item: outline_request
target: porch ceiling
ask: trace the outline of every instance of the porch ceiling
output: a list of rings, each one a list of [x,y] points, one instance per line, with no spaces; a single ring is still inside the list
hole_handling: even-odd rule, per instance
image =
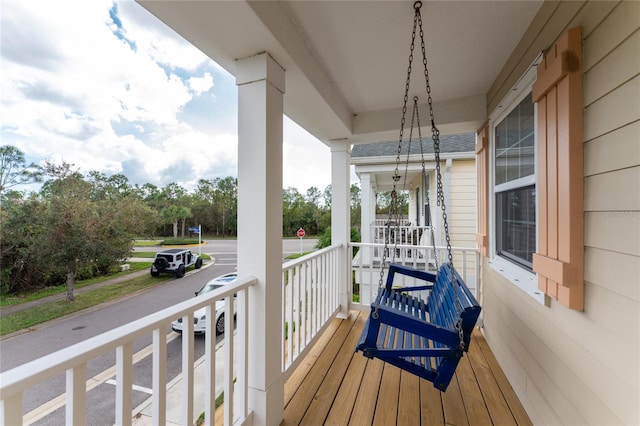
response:
[[[323,141],[346,138],[354,143],[390,140],[396,137],[403,97],[413,14],[412,1],[245,1],[138,0],[142,5],[235,76],[235,60],[267,51],[286,69],[285,114]],[[442,133],[475,131],[486,117],[485,95],[541,5],[541,1],[479,1],[425,1],[422,11],[433,99],[436,103],[436,119]],[[411,96],[424,94],[420,53],[416,51]]]

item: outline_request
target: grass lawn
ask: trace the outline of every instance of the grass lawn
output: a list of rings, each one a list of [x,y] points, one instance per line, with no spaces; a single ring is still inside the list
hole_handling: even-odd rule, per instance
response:
[[[28,302],[52,295],[66,292],[66,282],[58,286],[49,287],[26,294],[14,295],[3,295],[0,301],[0,307],[9,306]],[[74,286],[75,290],[81,288],[115,278],[125,276],[136,271],[150,268],[152,262],[130,262],[130,270],[122,272],[116,272],[109,275],[95,277],[87,280],[77,281]]]
[[[170,275],[155,277],[146,274],[142,276],[128,279],[86,292],[82,294],[77,294],[73,303],[62,300],[47,303],[22,311],[7,315],[0,315],[0,336],[12,333],[75,312],[112,300],[161,283],[174,278]],[[115,272],[109,275],[91,278],[87,280],[77,281],[74,288],[78,289],[116,278],[125,277],[133,272],[149,269],[157,251],[133,252],[131,257],[149,259],[149,262],[129,262],[130,269],[122,272]],[[0,308],[29,302],[53,295],[66,293],[66,282],[61,285],[50,287],[19,295],[3,295],[0,299]],[[135,245],[145,247],[157,247],[163,240],[136,240]],[[203,260],[211,260],[210,255],[202,254]]]
[[[13,314],[0,316],[0,336],[31,327],[35,325],[109,301],[159,284],[173,278],[170,274],[165,277],[155,277],[145,274],[145,275],[120,282],[96,289],[83,294],[76,295],[74,302],[67,302],[63,300],[47,303],[22,311]]]

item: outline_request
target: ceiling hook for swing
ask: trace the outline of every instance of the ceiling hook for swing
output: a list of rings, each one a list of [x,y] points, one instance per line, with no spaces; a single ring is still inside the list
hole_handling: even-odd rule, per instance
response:
[[[422,6],[422,1],[419,1],[419,0],[415,2],[413,6],[415,10],[419,10]]]

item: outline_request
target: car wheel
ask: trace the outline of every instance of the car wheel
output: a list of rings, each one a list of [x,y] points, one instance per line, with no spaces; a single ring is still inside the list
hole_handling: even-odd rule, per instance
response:
[[[222,314],[218,319],[216,322],[216,334],[223,334],[225,330],[225,325],[224,314]]]
[[[159,271],[157,271],[151,270],[150,272],[151,276],[156,277],[160,276],[159,275]]]
[[[203,262],[201,258],[198,258],[195,263],[195,269],[200,269],[202,266]]]
[[[182,278],[185,274],[185,270],[184,265],[180,265],[176,271],[175,274],[176,278]]]

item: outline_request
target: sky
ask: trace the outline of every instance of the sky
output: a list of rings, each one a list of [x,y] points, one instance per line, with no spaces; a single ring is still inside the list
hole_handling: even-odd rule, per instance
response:
[[[42,164],[45,160],[71,163],[83,174],[95,170],[107,175],[124,174],[132,185],[150,183],[160,187],[175,182],[192,191],[199,180],[237,175],[237,93],[235,78],[133,1],[89,0],[2,0],[0,7],[0,144],[15,146],[24,153],[27,161]],[[311,185],[323,190],[330,182],[330,149],[286,117],[284,121],[283,187],[296,187],[303,195]]]

